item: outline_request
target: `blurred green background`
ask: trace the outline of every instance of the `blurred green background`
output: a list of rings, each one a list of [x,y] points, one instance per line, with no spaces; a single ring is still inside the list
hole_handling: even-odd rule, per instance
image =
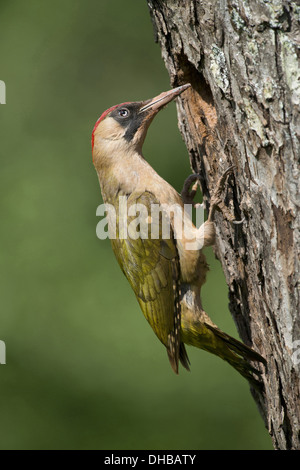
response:
[[[96,239],[96,208],[102,202],[97,177],[92,164],[90,138],[95,121],[105,109],[119,102],[146,99],[170,88],[168,75],[161,58],[159,46],[155,43],[146,1],[102,0],[0,0],[0,79],[5,81],[7,89],[7,104],[1,106],[1,298],[0,339],[5,341],[7,349],[7,364],[0,367],[0,449],[271,449],[271,443],[245,380],[226,363],[202,351],[189,349],[193,372],[182,371],[178,377],[172,372],[166,353],[142,315],[136,300],[113,255],[109,242]],[[159,173],[179,190],[185,177],[190,174],[187,152],[177,127],[176,108],[174,102],[152,123],[144,149],[149,161]],[[208,260],[212,268],[203,292],[204,306],[223,330],[238,337],[227,307],[227,288],[218,262],[208,249]]]

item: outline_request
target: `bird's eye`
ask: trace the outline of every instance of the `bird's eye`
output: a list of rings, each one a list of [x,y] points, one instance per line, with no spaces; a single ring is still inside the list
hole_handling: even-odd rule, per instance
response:
[[[123,108],[118,111],[119,116],[125,118],[129,116],[129,110],[125,108]]]

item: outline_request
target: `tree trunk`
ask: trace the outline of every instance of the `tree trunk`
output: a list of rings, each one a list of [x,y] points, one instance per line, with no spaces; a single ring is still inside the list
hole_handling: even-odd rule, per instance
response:
[[[294,1],[273,0],[147,0],[157,37],[173,87],[189,82],[192,86],[178,101],[179,125],[189,151],[191,165],[194,172],[200,173],[202,190],[206,206],[219,177],[229,165],[235,165],[234,176],[230,179],[225,202],[238,220],[244,217],[243,225],[231,225],[220,214],[216,215],[217,239],[214,251],[221,262],[229,288],[230,308],[240,334],[245,343],[250,344],[267,359],[268,366],[263,375],[265,393],[252,392],[271,435],[275,449],[300,449],[300,443],[300,327],[298,318],[300,310],[299,293],[299,175],[299,132],[300,74],[296,42],[299,26],[300,9]]]

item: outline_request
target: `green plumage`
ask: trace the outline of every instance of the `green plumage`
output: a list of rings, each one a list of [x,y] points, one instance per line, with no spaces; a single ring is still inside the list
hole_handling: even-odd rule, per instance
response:
[[[166,217],[164,212],[158,220],[152,219],[150,224],[146,217],[151,216],[151,205],[159,203],[152,193],[147,191],[141,194],[132,193],[127,202],[128,211],[136,204],[142,204],[147,210],[147,214],[140,214],[140,223],[136,226],[136,216],[128,217],[127,222],[127,229],[131,236],[126,239],[117,238],[111,240],[114,253],[123,272],[127,278],[136,296],[145,317],[160,340],[166,347],[171,364],[174,370],[178,373],[178,359],[181,359],[184,366],[188,368],[187,356],[184,347],[180,340],[180,283],[179,260],[175,242],[170,232],[170,239],[162,239],[162,217]],[[134,238],[134,228],[141,231],[141,227],[145,229],[144,238],[140,237]],[[151,239],[151,231],[158,234],[158,239]],[[117,225],[121,221],[117,220]]]

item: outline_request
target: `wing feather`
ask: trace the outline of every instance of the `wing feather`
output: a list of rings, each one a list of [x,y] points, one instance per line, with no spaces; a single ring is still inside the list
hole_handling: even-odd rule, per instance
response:
[[[171,364],[174,370],[178,373],[178,363],[184,347],[180,340],[180,301],[179,260],[175,242],[172,232],[170,239],[162,239],[162,218],[164,214],[157,220],[151,219],[151,205],[159,203],[153,194],[147,191],[141,194],[132,194],[128,200],[128,208],[134,204],[142,204],[147,208],[147,213],[139,214],[141,224],[150,238],[131,238],[123,239],[117,238],[111,240],[113,249],[117,259],[135,294],[145,317],[160,340],[166,346]],[[159,235],[157,239],[151,239],[151,224],[156,228]],[[137,217],[128,217],[128,227],[133,220]],[[127,232],[132,233],[132,226]],[[186,359],[184,363],[186,368]],[[143,219],[145,215],[147,219]]]

